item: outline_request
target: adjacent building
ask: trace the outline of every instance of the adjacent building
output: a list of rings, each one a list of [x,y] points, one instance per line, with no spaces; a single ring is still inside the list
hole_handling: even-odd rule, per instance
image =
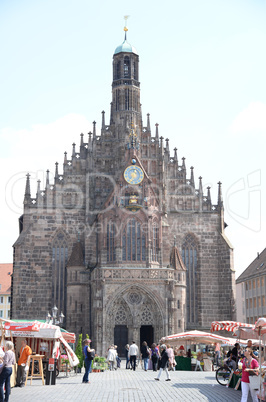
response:
[[[10,319],[10,315],[11,295],[11,281],[13,268],[13,264],[11,263],[1,263],[0,266],[0,318],[9,319]]]
[[[256,258],[236,280],[237,300],[237,318],[240,322],[244,322],[254,324],[260,316],[266,316],[266,306],[265,302],[266,290],[266,248],[260,253],[258,253]]]
[[[171,153],[169,139],[159,134],[159,123],[152,130],[149,113],[143,123],[140,97],[139,58],[137,51],[127,40],[127,28],[125,28],[125,40],[115,50],[113,57],[112,97],[110,119],[108,124],[103,110],[100,129],[93,121],[93,131],[86,136],[82,133],[78,147],[74,142],[71,156],[65,152],[62,171],[55,163],[55,174],[52,181],[48,170],[44,186],[38,181],[36,196],[31,194],[30,176],[27,174],[24,202],[24,212],[20,219],[20,234],[14,245],[14,261],[12,318],[26,318],[43,319],[55,304],[66,316],[65,326],[71,331],[90,335],[98,353],[104,353],[111,342],[122,348],[133,339],[139,344],[145,340],[149,343],[157,341],[163,336],[189,329],[209,330],[212,320],[235,320],[235,274],[233,266],[233,249],[225,234],[224,212],[221,182],[214,197],[218,201],[212,202],[210,186],[204,191],[202,178],[194,179],[194,167],[187,168],[184,156],[180,159],[175,146]]]

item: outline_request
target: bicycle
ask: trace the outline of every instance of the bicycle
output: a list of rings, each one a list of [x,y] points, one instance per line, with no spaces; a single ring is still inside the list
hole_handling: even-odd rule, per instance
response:
[[[229,378],[231,381],[232,375],[235,372],[231,368],[225,365],[216,370],[216,379],[219,384],[225,386],[229,384]]]

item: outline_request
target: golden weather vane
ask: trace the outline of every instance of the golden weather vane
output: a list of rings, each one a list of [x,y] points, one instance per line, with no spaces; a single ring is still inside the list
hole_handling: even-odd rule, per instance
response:
[[[127,25],[127,21],[129,17],[129,15],[125,15],[127,16],[124,16],[125,24],[124,31],[127,32],[128,30]]]

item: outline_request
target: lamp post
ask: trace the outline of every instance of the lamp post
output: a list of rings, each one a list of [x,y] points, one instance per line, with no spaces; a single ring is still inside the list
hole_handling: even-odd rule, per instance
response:
[[[58,309],[55,304],[55,306],[52,309],[52,315],[48,312],[46,316],[46,323],[49,324],[57,325],[61,326],[63,323],[65,315],[61,312],[61,313],[58,317]]]

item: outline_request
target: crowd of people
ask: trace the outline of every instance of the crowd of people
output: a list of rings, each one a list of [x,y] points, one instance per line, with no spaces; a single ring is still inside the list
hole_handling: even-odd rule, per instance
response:
[[[161,345],[153,343],[150,348],[145,340],[139,348],[133,340],[131,345],[125,345],[126,363],[126,369],[130,369],[135,371],[137,367],[140,363],[144,371],[148,371],[148,369],[152,369],[155,372],[159,370],[158,375],[155,379],[159,381],[162,371],[165,370],[166,374],[167,380],[170,381],[170,377],[168,369],[173,371],[175,367],[175,355],[173,350],[170,345]],[[111,345],[108,349],[107,356],[107,360],[110,370],[114,370],[120,367],[121,360],[118,356],[117,351],[117,345]]]

